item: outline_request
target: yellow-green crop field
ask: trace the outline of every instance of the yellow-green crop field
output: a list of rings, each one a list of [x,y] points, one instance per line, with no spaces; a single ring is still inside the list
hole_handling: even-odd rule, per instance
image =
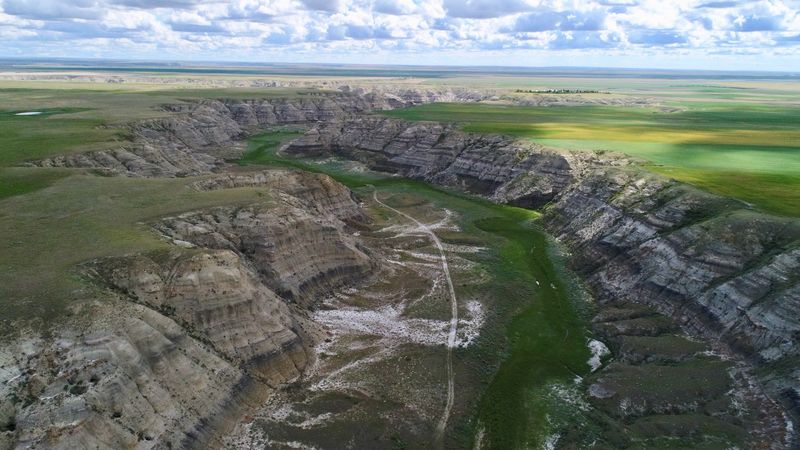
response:
[[[672,100],[676,92],[686,92],[684,88],[645,91],[653,99],[650,105],[524,106],[504,104],[433,104],[387,112],[391,116],[407,119],[459,123],[465,131],[481,133],[499,133],[522,137],[549,147],[579,150],[620,152],[639,158],[648,169],[697,186],[715,193],[740,199],[768,212],[793,216],[800,216],[800,104],[792,103],[800,91],[800,85],[793,92],[781,83],[779,89],[751,88],[768,96],[780,96],[782,101],[755,101],[756,94],[745,88],[744,99],[737,100],[738,89],[729,89],[732,99],[720,100],[699,88],[685,101]],[[714,94],[725,88],[714,88]],[[618,92],[607,95],[623,95]]]

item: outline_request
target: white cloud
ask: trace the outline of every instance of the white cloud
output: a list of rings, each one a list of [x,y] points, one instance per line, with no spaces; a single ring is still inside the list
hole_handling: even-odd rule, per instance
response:
[[[341,11],[343,4],[342,0],[301,0],[301,3],[307,8],[311,10],[323,11],[332,12],[336,12]]]
[[[482,61],[537,65],[537,61],[572,61],[577,51],[589,61],[594,57],[628,55],[633,59],[643,55],[664,61],[683,55],[764,54],[794,58],[800,66],[800,2],[793,0],[409,0],[0,0],[0,55],[117,56],[123,49],[128,57],[192,58],[199,59],[302,59],[431,63],[453,61],[462,64]]]
[[[533,6],[524,0],[443,0],[444,9],[450,17],[482,19],[498,17],[532,10]]]
[[[57,0],[5,0],[2,4],[4,12],[8,14],[25,18],[38,19],[44,20],[51,19],[98,19],[102,17],[103,11],[95,1],[87,0],[80,0],[68,3]]]
[[[411,0],[375,0],[373,7],[373,11],[384,14],[397,15],[408,15],[414,13],[417,9],[417,5]]]

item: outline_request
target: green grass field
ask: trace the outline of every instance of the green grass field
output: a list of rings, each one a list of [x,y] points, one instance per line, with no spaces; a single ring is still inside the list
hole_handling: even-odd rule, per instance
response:
[[[622,152],[645,160],[650,170],[693,184],[718,194],[738,198],[772,213],[795,216],[800,215],[800,107],[745,103],[706,102],[674,105],[682,110],[668,112],[660,108],[613,106],[535,107],[481,104],[433,104],[386,112],[390,116],[404,119],[460,123],[465,131],[480,133],[499,133],[523,137],[550,147],[581,150]]]
[[[169,245],[152,232],[149,223],[165,216],[203,207],[270,201],[262,189],[234,189],[205,192],[199,192],[189,186],[191,179],[142,179],[101,177],[73,170],[70,175],[54,181],[49,187],[0,200],[0,228],[5,232],[0,244],[0,299],[0,322],[8,332],[7,321],[35,319],[47,323],[62,316],[73,302],[87,299],[87,285],[77,277],[77,265],[92,259],[162,248]]]
[[[281,164],[288,165],[292,163],[292,160],[279,158],[274,154],[283,143],[300,136],[303,132],[289,129],[282,129],[261,134],[250,139],[246,153],[236,162],[240,165],[258,165]]]

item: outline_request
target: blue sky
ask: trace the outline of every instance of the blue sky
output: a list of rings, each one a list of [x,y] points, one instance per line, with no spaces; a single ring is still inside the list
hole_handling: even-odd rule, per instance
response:
[[[800,0],[587,0],[226,0],[0,0],[0,56],[203,60],[269,62],[335,62],[339,63],[637,67],[800,71]]]

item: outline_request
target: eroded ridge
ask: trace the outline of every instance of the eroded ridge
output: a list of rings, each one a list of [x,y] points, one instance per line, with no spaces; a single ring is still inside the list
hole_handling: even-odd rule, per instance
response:
[[[83,272],[97,285],[96,299],[78,307],[76,321],[52,330],[51,336],[21,340],[0,353],[3,415],[10,412],[13,428],[2,437],[19,446],[86,447],[113,448],[162,445],[183,448],[219,447],[222,436],[236,425],[244,414],[261,406],[279,388],[299,378],[312,360],[320,331],[310,318],[306,306],[342,287],[353,285],[368,277],[378,264],[349,228],[364,218],[350,191],[326,177],[312,174],[287,174],[272,186],[267,175],[261,187],[271,196],[267,202],[246,207],[227,207],[159,220],[154,226],[174,245],[141,254],[97,260],[84,265]],[[17,397],[27,401],[5,403]]]

